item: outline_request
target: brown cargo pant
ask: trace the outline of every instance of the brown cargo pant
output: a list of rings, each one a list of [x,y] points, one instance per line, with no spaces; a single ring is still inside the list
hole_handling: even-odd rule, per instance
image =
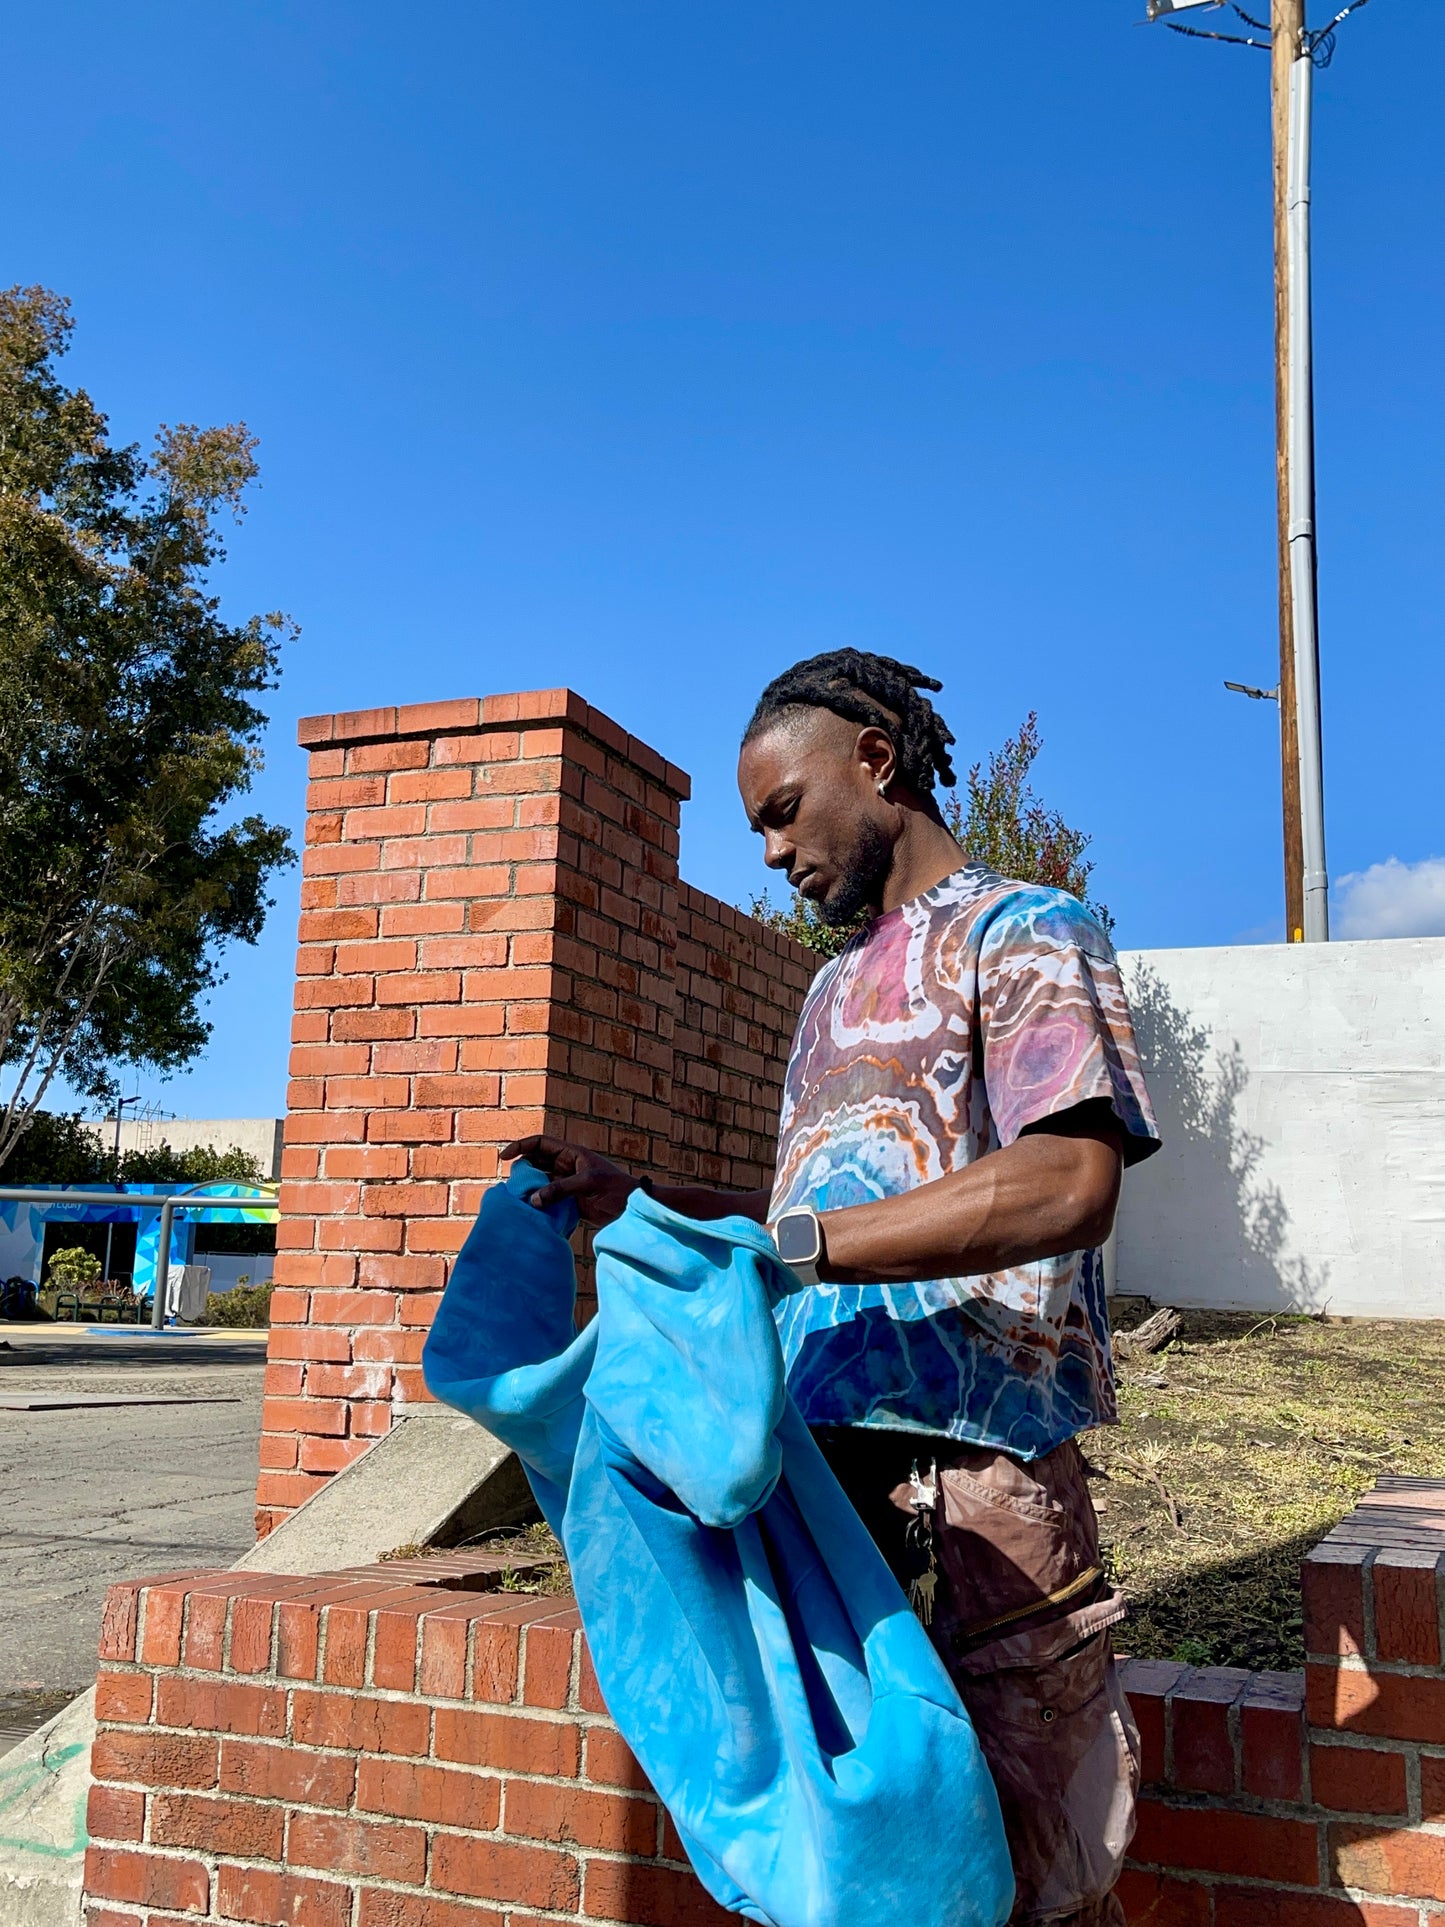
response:
[[[1112,1893],[1132,1831],[1139,1776],[1138,1737],[1117,1674],[1109,1629],[1125,1610],[1099,1566],[1097,1523],[1077,1445],[1071,1440],[1033,1463],[951,1440],[865,1428],[818,1428],[813,1436],[905,1590],[926,1561],[905,1537],[913,1515],[908,1482],[914,1462],[925,1479],[936,1461],[939,1485],[932,1538],[938,1574],[930,1632],[975,1726],[999,1795],[1018,1888],[1010,1927],[1122,1927],[1123,1913]]]

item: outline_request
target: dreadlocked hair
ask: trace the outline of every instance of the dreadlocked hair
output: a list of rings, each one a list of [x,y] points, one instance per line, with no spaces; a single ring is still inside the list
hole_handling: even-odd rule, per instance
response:
[[[939,691],[943,684],[918,669],[888,657],[847,648],[823,653],[795,664],[767,685],[746,728],[744,742],[753,739],[788,710],[809,707],[826,709],[858,725],[883,729],[893,742],[900,777],[919,794],[932,795],[936,781],[950,787],[956,779],[949,751],[955,739],[922,690]]]

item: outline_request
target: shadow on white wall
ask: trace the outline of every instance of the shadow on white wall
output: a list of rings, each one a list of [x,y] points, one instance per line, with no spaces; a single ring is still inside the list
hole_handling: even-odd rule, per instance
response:
[[[1180,1006],[1158,969],[1136,960],[1127,980],[1136,1034],[1163,1142],[1163,1149],[1129,1181],[1146,1205],[1151,1180],[1175,1200],[1188,1200],[1188,1220],[1177,1223],[1176,1234],[1189,1243],[1194,1263],[1206,1253],[1209,1268],[1224,1283],[1220,1303],[1321,1312],[1329,1307],[1330,1266],[1290,1252],[1290,1213],[1278,1185],[1261,1174],[1266,1141],[1245,1124],[1246,1094],[1252,1077],[1238,1039],[1214,1048],[1211,1030]],[[1155,1295],[1136,1262],[1119,1279],[1124,1290]],[[1159,1295],[1168,1300],[1174,1280],[1161,1276]]]

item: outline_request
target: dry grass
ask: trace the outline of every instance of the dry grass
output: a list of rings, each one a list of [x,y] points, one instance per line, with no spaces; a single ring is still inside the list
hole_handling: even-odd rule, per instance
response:
[[[1294,1670],[1304,1664],[1297,1569],[1301,1558],[1386,1471],[1436,1477],[1445,1465],[1445,1323],[1341,1322],[1194,1312],[1166,1352],[1122,1363],[1119,1374],[1121,1424],[1083,1440],[1089,1460],[1106,1475],[1093,1485],[1108,1560],[1134,1605],[1119,1644],[1134,1654],[1208,1663]],[[1119,1319],[1126,1328],[1143,1316],[1143,1308]]]
[[[444,1556],[462,1549],[480,1549],[503,1557],[516,1556],[517,1566],[505,1565],[496,1576],[496,1591],[555,1597],[570,1592],[570,1577],[563,1549],[546,1524],[540,1520],[519,1528],[494,1528],[483,1531],[452,1548],[409,1542],[380,1555],[381,1562],[408,1561]]]
[[[503,1592],[548,1596],[557,1596],[570,1593],[571,1581],[562,1546],[545,1522],[538,1521],[512,1532],[487,1536],[467,1543],[484,1543],[489,1551],[525,1555],[528,1560],[550,1560],[550,1564],[526,1564],[504,1571],[498,1588]]]

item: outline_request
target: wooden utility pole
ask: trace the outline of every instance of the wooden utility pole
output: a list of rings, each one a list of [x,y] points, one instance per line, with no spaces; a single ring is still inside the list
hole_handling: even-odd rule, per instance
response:
[[[1227,681],[1226,687],[1253,696],[1278,695],[1280,715],[1283,831],[1287,941],[1329,941],[1317,600],[1310,209],[1313,74],[1316,66],[1329,64],[1337,27],[1369,0],[1349,0],[1321,30],[1309,31],[1305,0],[1272,0],[1268,40],[1189,25],[1168,17],[1203,7],[1218,10],[1224,0],[1146,0],[1148,17],[1192,37],[1271,51],[1275,280],[1277,534],[1279,587],[1280,675],[1277,693]],[[1263,31],[1264,24],[1234,5],[1245,25]]]
[[[1305,0],[1272,0],[1271,92],[1273,161],[1277,516],[1280,665],[1278,701],[1280,719],[1286,930],[1287,941],[1302,941],[1304,921],[1304,872],[1290,527],[1289,395],[1290,317],[1288,221],[1289,176],[1290,80],[1305,28]]]
[[[1275,241],[1277,480],[1281,656],[1280,683],[1282,790],[1286,888],[1286,936],[1291,942],[1329,940],[1317,608],[1310,237],[1310,193],[1313,77],[1317,38],[1308,33],[1304,0],[1274,0],[1271,31]]]

